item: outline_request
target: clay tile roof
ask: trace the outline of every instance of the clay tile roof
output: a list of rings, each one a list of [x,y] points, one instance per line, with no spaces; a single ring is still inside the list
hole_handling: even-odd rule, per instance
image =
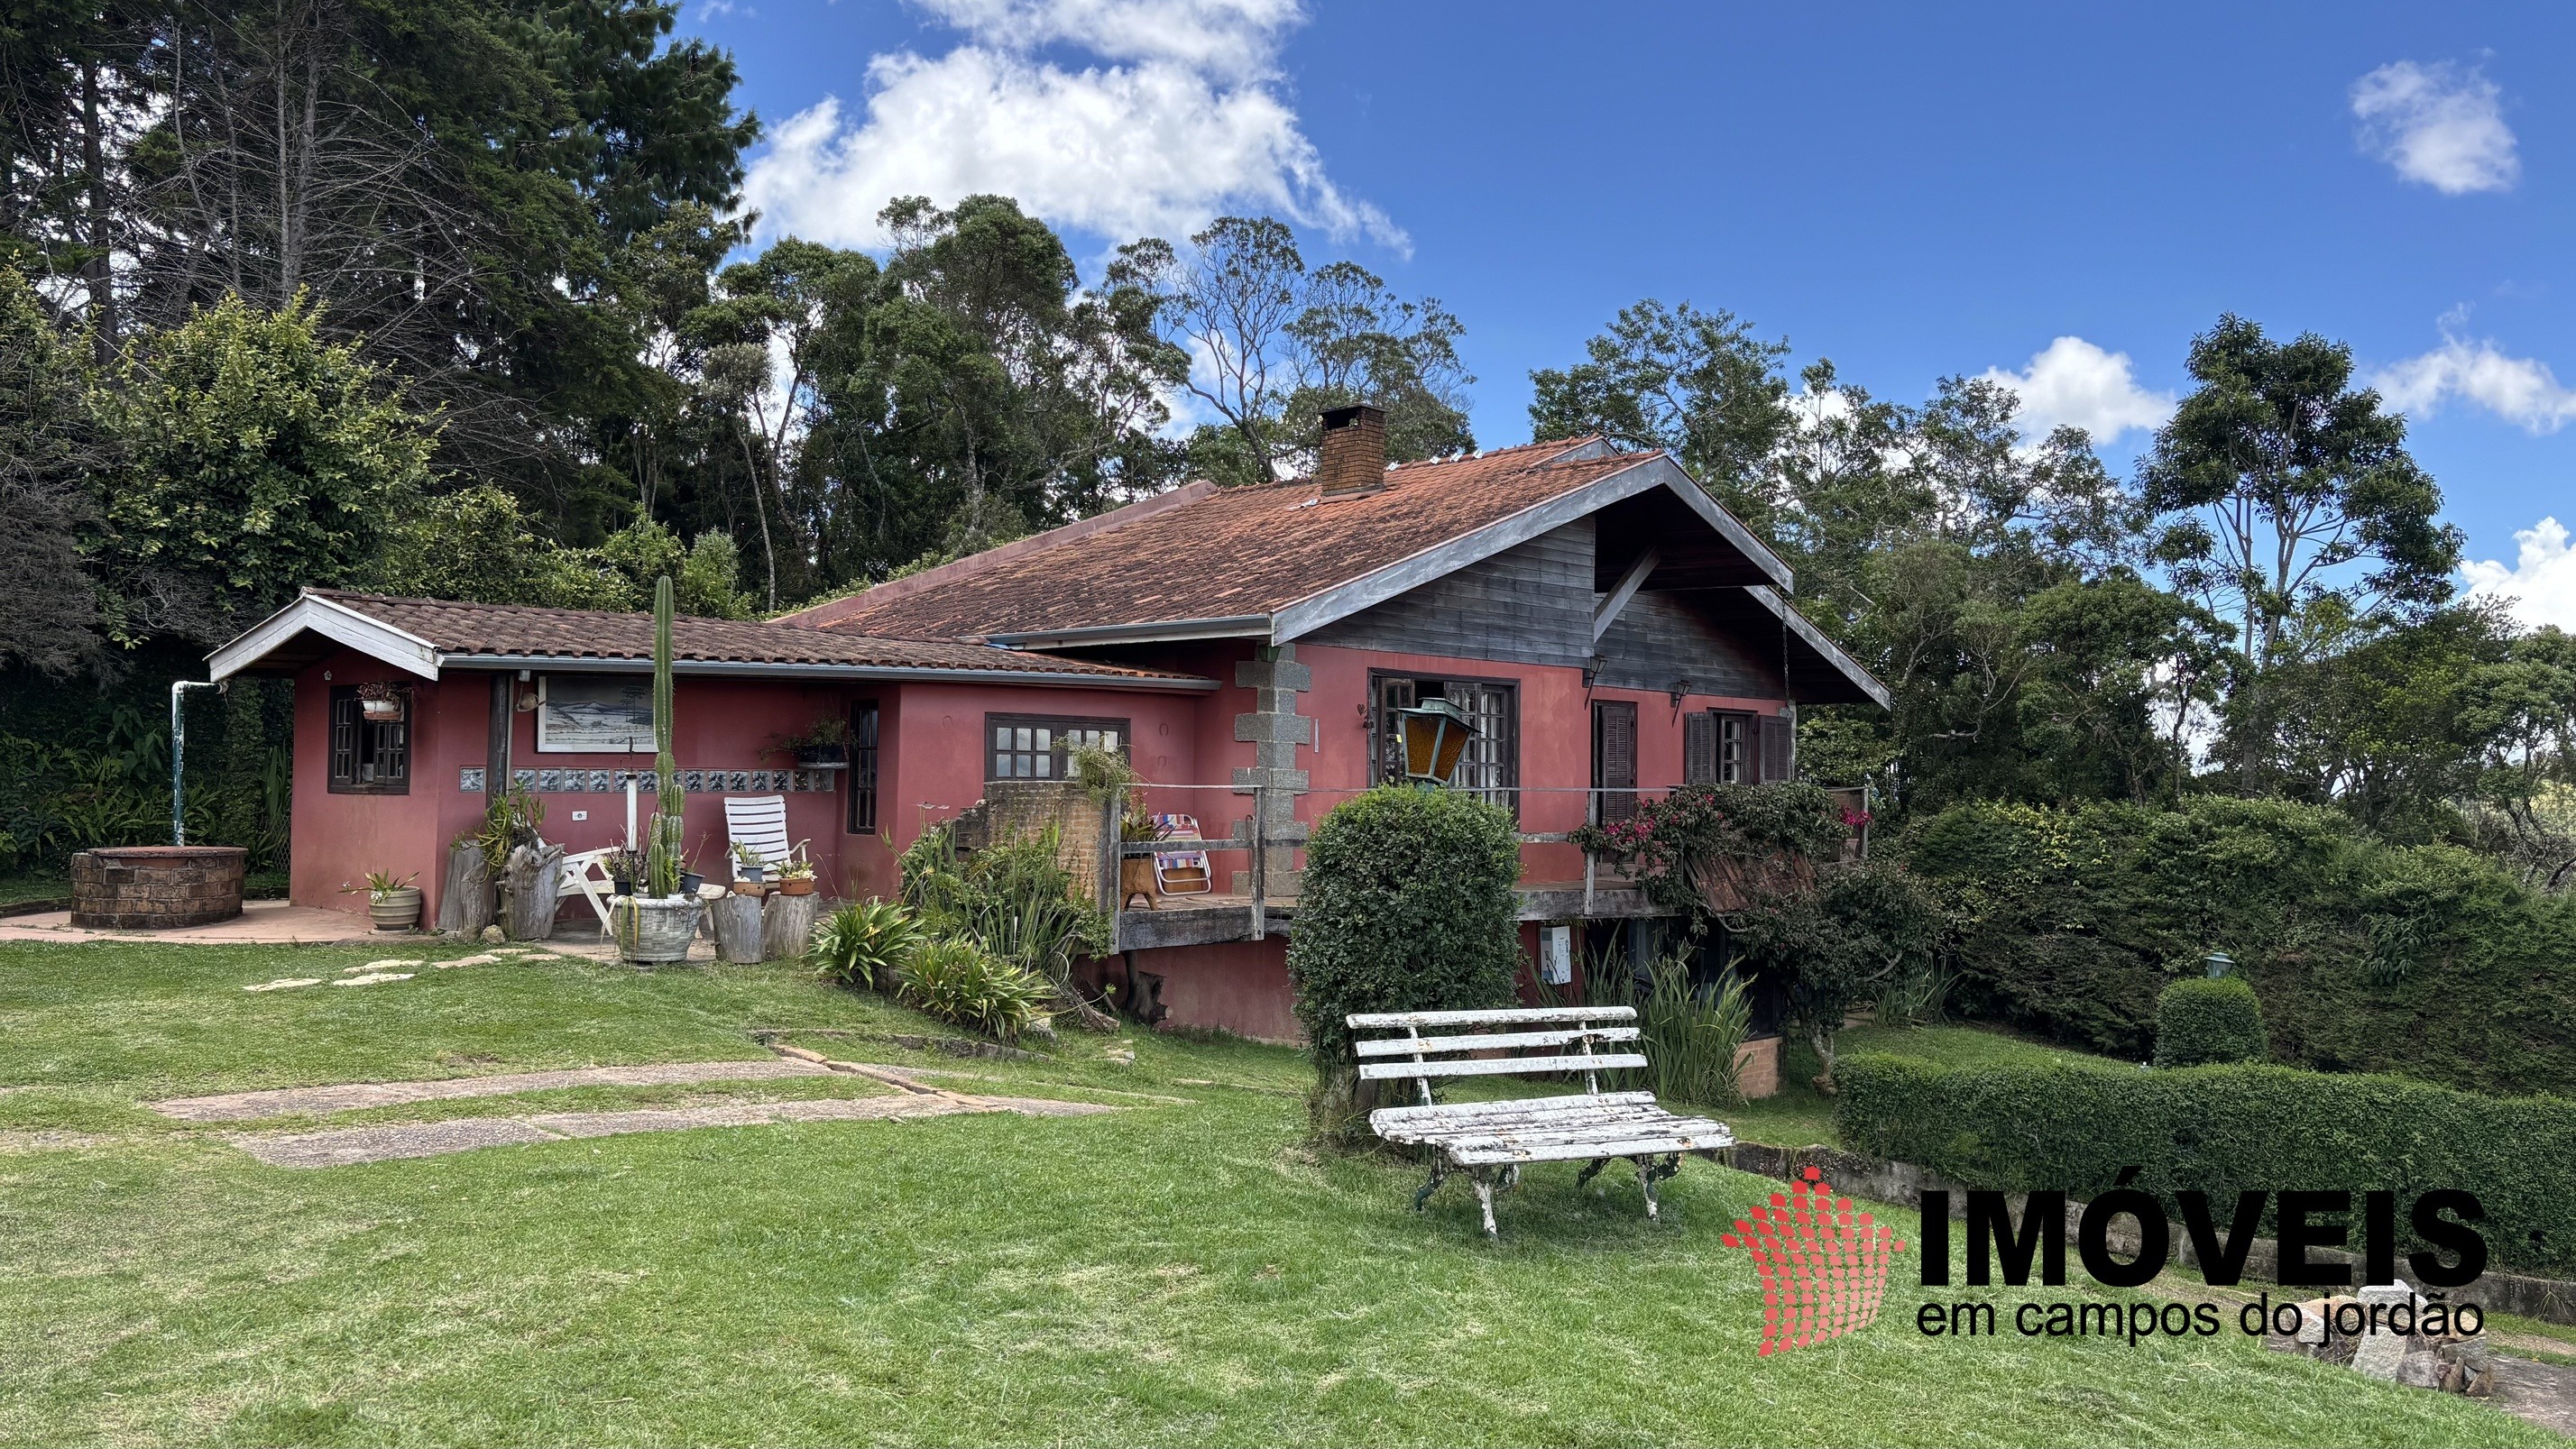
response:
[[[1201,482],[1124,509],[787,616],[799,625],[921,638],[977,639],[1016,633],[1264,616],[1659,455],[1607,451],[1594,438],[1546,442],[1389,469],[1382,491],[1321,500],[1311,479],[1226,489]]]
[[[1204,682],[1185,674],[1124,667],[954,641],[901,639],[826,630],[790,623],[679,617],[673,623],[674,655],[678,662],[846,666],[891,670],[967,671],[996,674],[1096,676],[1106,680]],[[306,593],[362,614],[426,642],[442,654],[555,660],[578,659],[651,662],[654,618],[648,613],[619,613],[394,597],[331,589],[308,589]]]

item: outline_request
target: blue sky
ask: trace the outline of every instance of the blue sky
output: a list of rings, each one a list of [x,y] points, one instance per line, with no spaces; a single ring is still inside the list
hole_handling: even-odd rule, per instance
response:
[[[1007,190],[1067,231],[1086,258],[1142,230],[1174,235],[1222,210],[1294,216],[1312,260],[1346,254],[1464,318],[1478,440],[1490,446],[1524,439],[1530,369],[1564,363],[1619,307],[1646,295],[1730,309],[1880,395],[1919,401],[1940,374],[1999,371],[2020,381],[2030,419],[2088,422],[2121,467],[2179,389],[2188,340],[2224,310],[2345,340],[2412,418],[2416,455],[2445,486],[2451,515],[2532,618],[2576,626],[2576,556],[2542,519],[2576,525],[2576,388],[2576,225],[2576,100],[2562,83],[2576,54],[2576,8],[2531,4],[2074,6],[1359,4],[1288,0],[713,0],[685,12],[682,24],[732,49],[773,141],[756,154],[752,193],[774,222],[820,240],[869,245],[873,210],[893,191]]]

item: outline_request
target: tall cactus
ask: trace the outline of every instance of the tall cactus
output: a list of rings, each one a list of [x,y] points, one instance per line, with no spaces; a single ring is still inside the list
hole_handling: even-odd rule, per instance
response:
[[[672,580],[666,574],[657,580],[655,599],[654,686],[653,704],[657,751],[657,810],[648,832],[647,869],[649,889],[656,895],[666,897],[678,893],[684,845],[683,828],[684,798],[673,756],[674,691],[672,630],[674,599]]]

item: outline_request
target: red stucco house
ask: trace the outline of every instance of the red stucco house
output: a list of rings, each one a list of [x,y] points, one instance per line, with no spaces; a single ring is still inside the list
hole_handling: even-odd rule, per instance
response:
[[[1060,778],[1066,739],[1097,738],[1126,750],[1158,811],[1192,814],[1213,841],[1216,893],[1119,912],[1120,956],[1102,967],[1169,1019],[1280,1039],[1296,1034],[1284,969],[1304,829],[1338,801],[1390,775],[1390,711],[1435,695],[1456,701],[1480,726],[1457,782],[1513,807],[1525,833],[1524,920],[1589,923],[1595,940],[1654,913],[1639,893],[1586,882],[1584,859],[1558,838],[1596,812],[1690,779],[1770,779],[1793,773],[1795,709],[1811,702],[1886,704],[1885,689],[1787,605],[1787,567],[1668,457],[1579,438],[1390,468],[1373,408],[1329,414],[1317,477],[1236,489],[1200,483],[766,623],[682,619],[675,629],[677,763],[691,778],[689,837],[721,862],[724,794],[786,794],[791,838],[808,839],[824,880],[843,893],[891,893],[895,856],[923,827],[975,804],[993,781]],[[212,656],[214,678],[249,672],[297,680],[292,896],[299,904],[360,908],[339,886],[373,868],[439,878],[445,843],[478,821],[488,785],[515,775],[541,791],[548,837],[577,850],[614,843],[626,828],[620,772],[650,771],[651,743],[619,708],[650,663],[650,618],[313,591]],[[844,772],[801,771],[773,746],[822,716],[850,719],[860,742]],[[355,687],[380,680],[406,688],[407,719],[391,729],[362,719]]]

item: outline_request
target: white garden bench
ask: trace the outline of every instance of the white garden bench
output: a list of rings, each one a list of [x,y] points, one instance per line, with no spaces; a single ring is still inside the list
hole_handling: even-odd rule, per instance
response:
[[[1641,1041],[1633,1007],[1603,1006],[1357,1014],[1345,1018],[1353,1031],[1398,1033],[1354,1043],[1362,1080],[1414,1080],[1421,1104],[1377,1109],[1370,1116],[1371,1129],[1387,1142],[1428,1146],[1436,1152],[1430,1181],[1413,1197],[1418,1211],[1452,1172],[1465,1174],[1477,1192],[1487,1235],[1497,1236],[1493,1195],[1517,1184],[1522,1165],[1535,1162],[1585,1161],[1578,1188],[1616,1158],[1636,1163],[1650,1221],[1660,1215],[1655,1183],[1676,1173],[1685,1153],[1718,1160],[1717,1153],[1734,1145],[1730,1128],[1710,1119],[1671,1115],[1646,1091],[1602,1092],[1601,1072],[1645,1067],[1648,1059],[1633,1045],[1619,1052],[1596,1048]],[[1435,1105],[1433,1078],[1582,1072],[1584,1093]]]

